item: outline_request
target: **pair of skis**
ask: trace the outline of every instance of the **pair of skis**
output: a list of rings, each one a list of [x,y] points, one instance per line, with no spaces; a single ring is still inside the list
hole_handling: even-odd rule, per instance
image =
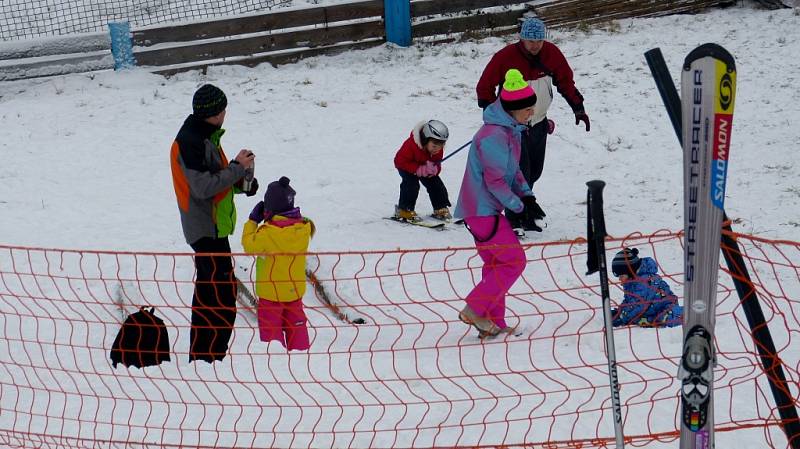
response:
[[[397,222],[403,224],[418,226],[423,227],[430,229],[435,229],[440,231],[445,229],[447,222],[431,218],[429,219],[423,218],[422,220],[416,221],[407,220],[393,216],[385,217],[385,219]]]
[[[724,48],[715,44],[703,44],[688,54],[685,60],[681,77],[682,101],[678,95],[660,51],[656,49],[648,51],[645,55],[683,150],[684,156],[684,230],[685,236],[684,341],[678,376],[681,382],[680,449],[709,449],[714,447],[713,388],[715,310],[722,223],[736,84],[735,60]],[[602,181],[588,181],[587,213],[589,250],[588,273],[600,272],[610,379],[617,449],[624,448],[621,407],[611,322],[604,242],[606,236],[602,210]]]
[[[440,231],[448,229],[448,224],[459,225],[463,225],[463,219],[460,219],[452,221],[442,221],[435,219],[424,219],[421,221],[409,221],[392,216],[385,218],[399,223],[423,227]],[[513,231],[520,240],[527,240],[529,232],[537,232],[535,231],[526,231],[521,228],[514,228]]]
[[[714,447],[713,386],[713,369],[716,364],[714,345],[715,313],[721,234],[736,85],[736,71],[734,59],[728,51],[716,44],[704,44],[691,51],[684,62],[681,78],[681,99],[678,95],[659,49],[650,50],[645,55],[682,147],[684,156],[684,261],[685,265],[683,347],[678,376],[681,382],[680,449],[708,449]]]

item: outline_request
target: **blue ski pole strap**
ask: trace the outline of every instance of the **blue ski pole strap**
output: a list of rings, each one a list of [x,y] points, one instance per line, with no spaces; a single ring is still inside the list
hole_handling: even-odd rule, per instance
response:
[[[468,146],[472,143],[472,141],[468,141],[457,149],[445,157],[440,161],[437,163],[441,163],[445,161]]]

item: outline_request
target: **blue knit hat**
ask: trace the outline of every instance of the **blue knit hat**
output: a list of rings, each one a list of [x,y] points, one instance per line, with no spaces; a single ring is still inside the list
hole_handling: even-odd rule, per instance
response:
[[[634,278],[641,264],[641,260],[638,256],[639,251],[635,248],[625,248],[618,252],[613,259],[612,264],[612,273],[617,277],[618,277],[624,274]]]
[[[537,18],[531,17],[530,18],[526,18],[521,27],[520,38],[524,40],[546,40],[546,27],[543,21]]]

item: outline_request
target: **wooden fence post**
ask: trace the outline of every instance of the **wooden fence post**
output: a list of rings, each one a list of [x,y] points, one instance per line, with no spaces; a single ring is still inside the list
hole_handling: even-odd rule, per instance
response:
[[[388,42],[394,43],[400,46],[407,47],[411,45],[411,28],[410,5],[410,0],[384,0],[386,38]]]

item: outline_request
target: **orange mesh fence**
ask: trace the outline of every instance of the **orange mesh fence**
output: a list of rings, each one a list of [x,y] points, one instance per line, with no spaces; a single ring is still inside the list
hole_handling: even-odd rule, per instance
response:
[[[515,333],[483,341],[457,317],[465,296],[480,279],[482,263],[474,248],[460,248],[308,254],[309,283],[303,300],[311,345],[307,351],[287,351],[279,342],[261,342],[256,310],[242,290],[226,357],[217,363],[189,362],[194,266],[193,255],[54,250],[0,246],[0,447],[139,447],[324,448],[539,447],[543,448],[614,447],[614,440],[598,275],[586,276],[586,244],[576,241],[526,245],[527,269],[507,296],[507,319]],[[760,447],[789,447],[730,276],[721,271],[717,301],[717,353],[715,413],[718,442],[758,441]],[[636,326],[614,328],[626,440],[632,447],[673,447],[677,438],[678,383],[675,376],[682,343],[682,327],[650,328]],[[800,357],[800,244],[737,236],[788,378],[790,395],[797,400]],[[152,306],[168,330],[170,361],[140,369],[111,364],[109,354],[124,319],[141,306]],[[657,261],[662,275],[682,303],[682,235],[661,232],[607,242],[608,259],[623,246],[634,246]],[[234,254],[235,274],[251,292],[254,288],[255,256]],[[623,299],[621,284],[612,284],[612,303]]]

